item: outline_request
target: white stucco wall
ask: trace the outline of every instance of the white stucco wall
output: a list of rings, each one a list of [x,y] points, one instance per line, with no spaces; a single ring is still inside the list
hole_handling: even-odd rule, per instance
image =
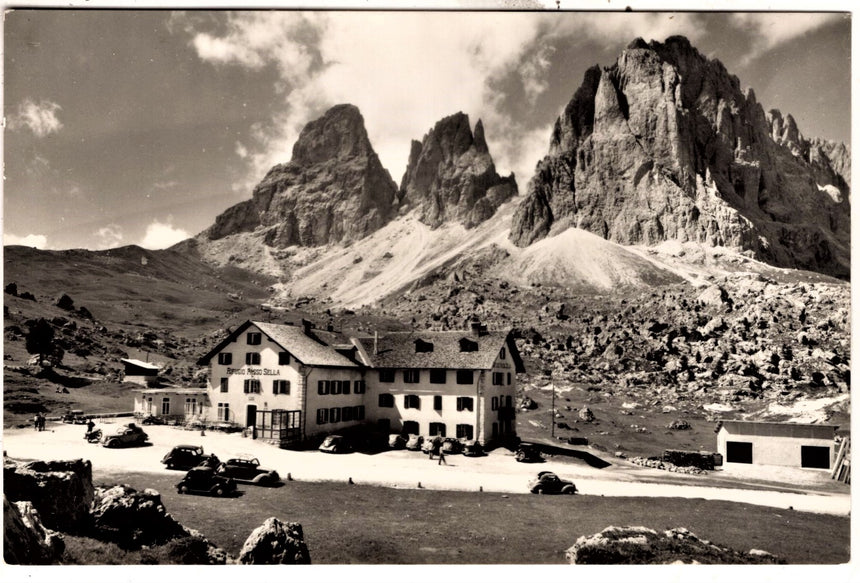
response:
[[[829,447],[831,463],[833,458],[833,439],[805,437],[795,437],[735,434],[731,433],[725,428],[721,428],[718,434],[718,452],[723,455],[724,463],[728,464],[727,451],[727,441],[752,443],[752,464],[784,466],[801,468],[801,446]]]

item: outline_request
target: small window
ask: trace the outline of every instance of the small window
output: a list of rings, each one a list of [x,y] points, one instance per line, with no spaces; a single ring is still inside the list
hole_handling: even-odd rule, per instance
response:
[[[344,380],[346,381],[342,381],[342,392],[345,396],[346,395],[350,394],[350,384],[351,384],[349,380]]]
[[[382,383],[393,383],[395,379],[394,378],[394,370],[388,369],[380,369],[379,372],[379,381]]]
[[[246,353],[246,357],[245,361],[246,365],[260,365],[260,353],[254,352],[250,352]]]
[[[491,401],[491,411],[495,411],[499,409],[499,398],[494,396]]]
[[[407,369],[403,371],[403,383],[418,383],[420,379],[420,371],[416,369]]]
[[[505,405],[507,408],[511,408],[512,406],[512,396],[508,395],[505,398]]]
[[[390,408],[394,407],[394,396],[389,393],[381,393],[379,396],[379,407]]]
[[[262,336],[260,332],[251,332],[247,334],[246,340],[248,345],[260,345]]]
[[[287,352],[279,352],[278,363],[280,365],[289,365],[290,363],[290,354]]]
[[[469,440],[473,439],[473,426],[468,424],[457,424],[456,429],[456,438],[461,439]]]
[[[364,380],[358,380],[353,382],[353,390],[355,394],[364,394],[366,391],[366,385]]]
[[[502,347],[500,351],[499,358],[503,360],[506,358],[506,351],[505,347]]]
[[[446,369],[430,369],[430,384],[445,384],[447,381],[447,373]]]
[[[218,403],[217,408],[217,413],[218,417],[217,417],[219,421],[229,421],[229,403]]]
[[[426,353],[433,352],[434,347],[433,343],[424,341],[425,340],[417,339],[415,341],[415,353]]]
[[[474,341],[467,338],[460,338],[459,344],[460,352],[476,352],[478,349],[478,343]]]
[[[170,413],[170,398],[168,397],[163,397],[162,400],[162,405],[161,414],[164,415],[169,415]]]
[[[473,397],[457,397],[457,410],[460,411],[464,410],[473,411]]]
[[[443,423],[434,422],[429,424],[429,435],[433,436],[437,436],[446,437],[446,425]]]
[[[511,385],[512,377],[511,372],[507,373],[507,385]]]
[[[256,379],[246,379],[244,382],[244,393],[260,393],[260,381]]]
[[[337,407],[329,408],[329,423],[336,423],[340,422],[340,417],[341,409]]]
[[[220,381],[220,392],[224,393],[228,392],[228,378],[221,378]]]
[[[347,407],[341,407],[341,417],[342,421],[347,422],[352,421],[354,417],[354,407],[349,406]]]
[[[473,371],[471,370],[457,370],[456,375],[456,380],[457,384],[473,384],[474,380]]]
[[[320,425],[328,423],[328,409],[317,409],[317,424]]]
[[[492,375],[492,385],[496,386],[503,385],[504,383],[504,373],[500,372],[493,372]]]
[[[404,395],[404,408],[409,409],[420,409],[420,397],[417,395]]]
[[[290,393],[291,384],[289,380],[273,380],[273,394],[282,394],[289,395]]]
[[[232,353],[218,353],[218,365],[232,365]]]
[[[365,418],[365,407],[362,405],[361,405],[354,407],[355,410],[354,415],[354,419],[358,421],[364,420]]]
[[[338,395],[342,393],[342,382],[338,380],[333,380],[330,385],[331,387],[330,394],[334,395]]]
[[[318,383],[318,394],[325,395],[329,394],[330,390],[330,381],[324,380],[319,380]]]
[[[442,409],[442,397],[441,395],[437,395],[435,396],[434,397],[434,410],[439,411],[443,410]]]
[[[405,421],[403,424],[403,433],[417,435],[420,431],[420,424],[416,421]]]

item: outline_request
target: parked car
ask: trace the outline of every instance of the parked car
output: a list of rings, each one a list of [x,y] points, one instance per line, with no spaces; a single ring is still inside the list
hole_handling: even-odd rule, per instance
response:
[[[87,419],[82,410],[70,410],[63,415],[61,419],[63,423],[82,424],[87,424]]]
[[[462,453],[463,449],[463,443],[457,439],[448,437],[450,438],[445,438],[442,444],[442,452],[447,455],[456,454]]]
[[[232,478],[226,477],[216,474],[214,468],[204,467],[197,467],[188,471],[184,477],[176,486],[178,493],[183,494],[193,493],[220,496],[225,496],[236,491],[236,483]]]
[[[280,477],[276,471],[260,467],[260,463],[257,458],[246,455],[242,455],[226,460],[228,461],[219,464],[216,470],[216,474],[224,477],[228,477],[238,482],[252,483],[257,485],[272,486],[280,483]]]
[[[403,449],[406,443],[406,439],[400,434],[391,433],[388,437],[388,444],[390,449]]]
[[[109,448],[120,447],[131,447],[144,445],[148,440],[148,436],[140,427],[133,423],[130,423],[120,426],[114,431],[110,433],[103,432],[102,441],[102,445]]]
[[[141,420],[142,425],[165,425],[166,421],[162,418],[158,416],[152,415],[145,415]]]
[[[518,447],[515,457],[517,462],[528,463],[536,463],[543,462],[544,460],[537,446],[533,444],[521,443]]]
[[[165,464],[168,469],[180,469],[187,470],[201,465],[214,468],[218,466],[220,462],[214,454],[205,454],[202,446],[192,445],[176,445],[162,458],[161,463]]]
[[[484,455],[484,451],[481,443],[476,440],[467,440],[463,445],[463,455],[471,457],[478,457]]]
[[[345,437],[340,435],[328,435],[318,449],[322,452],[339,454],[342,453],[347,453],[353,449]]]
[[[428,436],[423,438],[423,442],[421,448],[422,453],[426,454],[430,454],[433,450],[434,444],[434,440],[437,436]]]
[[[405,449],[412,451],[417,451],[421,450],[423,443],[424,439],[421,435],[410,434],[406,440]]]
[[[537,477],[529,482],[529,492],[537,494],[567,494],[572,495],[576,493],[577,489],[573,482],[559,478],[555,473],[548,471],[543,471],[538,473]]]

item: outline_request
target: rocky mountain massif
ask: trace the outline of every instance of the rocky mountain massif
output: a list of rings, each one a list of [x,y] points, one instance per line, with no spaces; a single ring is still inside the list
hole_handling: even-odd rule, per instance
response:
[[[497,174],[485,140],[482,121],[478,120],[473,136],[467,115],[459,113],[440,120],[421,142],[413,141],[408,164],[400,188],[400,203],[404,210],[414,207],[419,209],[419,220],[434,228],[450,221],[461,223],[468,229],[491,217],[502,203],[517,195],[517,186],[513,174],[504,179]]]
[[[706,59],[684,37],[671,37],[664,43],[634,40],[610,68],[589,68],[580,87],[554,126],[549,154],[539,163],[525,198],[511,222],[511,239],[522,247],[571,226],[590,231],[617,243],[653,245],[666,240],[693,241],[742,249],[774,265],[820,271],[846,279],[850,269],[850,164],[846,147],[803,138],[792,117],[773,110],[766,113],[751,89],[742,93],[738,78],[729,74],[719,61]]]

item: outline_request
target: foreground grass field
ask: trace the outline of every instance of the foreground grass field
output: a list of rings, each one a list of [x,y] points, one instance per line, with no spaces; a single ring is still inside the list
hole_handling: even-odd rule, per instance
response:
[[[850,559],[850,519],[742,504],[697,499],[570,496],[503,495],[499,493],[393,489],[340,483],[287,482],[283,487],[272,489],[241,485],[242,496],[226,499],[179,495],[174,488],[182,473],[171,476],[145,474],[95,475],[95,483],[124,483],[138,489],[153,488],[160,492],[167,510],[185,526],[196,529],[235,557],[250,532],[270,516],[301,523],[314,564],[564,564],[564,552],[579,536],[593,534],[608,526],[639,525],[661,530],[681,526],[717,544],[745,551],[754,548],[769,551],[794,564],[839,564]]]

